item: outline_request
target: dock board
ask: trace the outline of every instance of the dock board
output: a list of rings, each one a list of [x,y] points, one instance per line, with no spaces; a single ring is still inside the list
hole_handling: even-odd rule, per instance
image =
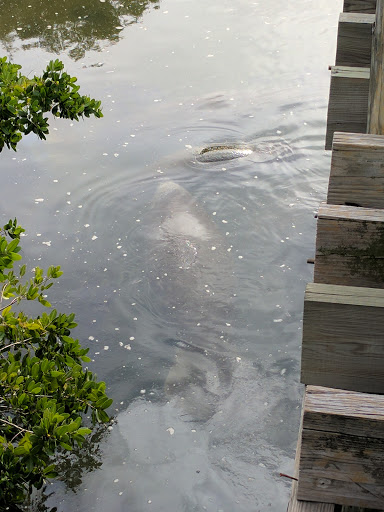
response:
[[[380,209],[384,208],[384,136],[379,135],[346,133],[336,132],[333,138],[331,169],[328,189],[327,204],[351,205],[368,208]]]

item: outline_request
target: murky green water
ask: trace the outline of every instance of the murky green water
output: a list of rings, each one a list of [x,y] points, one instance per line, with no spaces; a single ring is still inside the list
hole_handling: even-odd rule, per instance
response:
[[[279,472],[291,474],[298,429],[300,399],[299,368],[302,308],[305,283],[313,278],[305,260],[313,255],[315,230],[313,211],[325,197],[330,155],[323,150],[329,81],[327,67],[334,59],[337,19],[342,2],[271,0],[267,2],[180,0],[142,1],[28,1],[21,3],[1,1],[0,36],[4,53],[23,66],[25,74],[39,73],[51,58],[60,57],[87,94],[102,100],[105,118],[80,123],[52,120],[50,138],[44,143],[27,136],[17,153],[1,153],[3,220],[15,215],[29,233],[24,244],[24,260],[42,265],[61,264],[65,272],[58,289],[49,296],[57,308],[76,312],[79,325],[76,334],[90,349],[92,368],[108,383],[118,421],[86,456],[63,467],[63,478],[49,487],[46,505],[62,511],[223,511],[228,512],[285,511],[291,483],[280,477]],[[203,147],[218,144],[240,144],[252,150],[246,157],[227,161],[201,162],[196,157]],[[171,197],[163,192],[171,187],[176,194]]]

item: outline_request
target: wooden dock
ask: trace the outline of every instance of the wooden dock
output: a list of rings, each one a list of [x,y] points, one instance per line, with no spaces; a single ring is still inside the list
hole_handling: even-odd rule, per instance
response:
[[[345,0],[339,20],[335,66],[330,67],[331,77],[325,145],[332,153],[327,202],[321,205],[318,212],[314,282],[308,284],[304,300],[301,381],[306,386],[293,477],[292,495],[286,512],[376,512],[384,509],[384,0]]]

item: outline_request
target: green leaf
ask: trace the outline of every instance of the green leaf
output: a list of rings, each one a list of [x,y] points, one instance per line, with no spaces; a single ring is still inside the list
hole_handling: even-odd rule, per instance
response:
[[[52,471],[48,472],[50,473],[46,473],[45,472],[44,477],[49,479],[50,478],[56,478],[58,476],[58,472]],[[62,445],[63,447],[63,443],[61,443]],[[68,444],[67,446],[69,446]]]
[[[65,375],[65,372],[63,371],[52,370],[50,373],[53,378],[57,378]]]
[[[65,449],[70,451],[72,450],[72,446],[64,442],[60,442],[60,445]]]
[[[19,240],[17,237],[16,239],[12,240],[8,246],[7,248],[7,252],[13,252],[19,244]]]
[[[106,423],[109,421],[109,417],[105,411],[103,410],[96,410],[96,417],[98,422],[102,423]]]
[[[82,436],[84,436],[88,435],[92,433],[92,430],[88,428],[84,427],[77,429],[77,433]]]
[[[80,427],[81,423],[81,417],[78,417],[68,425],[68,431],[66,432],[72,432],[76,430]]]

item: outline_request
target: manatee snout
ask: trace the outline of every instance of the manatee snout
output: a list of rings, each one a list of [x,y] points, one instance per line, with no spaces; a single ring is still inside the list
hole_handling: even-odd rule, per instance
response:
[[[230,160],[245,157],[250,155],[254,152],[250,147],[246,146],[230,145],[217,144],[205,147],[196,157],[197,161],[204,163],[209,162],[217,162]]]

